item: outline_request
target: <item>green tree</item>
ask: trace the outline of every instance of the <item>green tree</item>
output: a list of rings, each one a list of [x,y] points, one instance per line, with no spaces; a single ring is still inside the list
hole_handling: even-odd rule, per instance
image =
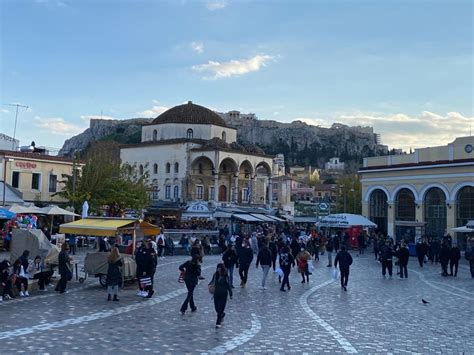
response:
[[[357,174],[353,174],[341,176],[337,181],[338,187],[337,210],[338,213],[350,213],[361,214],[362,210],[361,197],[361,183],[359,178]]]
[[[76,211],[81,211],[83,201],[88,200],[90,212],[100,213],[105,208],[109,216],[120,216],[127,208],[139,210],[147,206],[149,201],[147,178],[148,178],[148,173],[139,176],[135,166],[125,165],[121,165],[114,159],[110,156],[110,151],[101,149],[99,146],[90,150],[85,159],[85,165],[80,169],[76,169],[75,177],[72,175],[63,175],[63,181],[62,179],[63,189],[56,194],[67,199],[72,203]]]

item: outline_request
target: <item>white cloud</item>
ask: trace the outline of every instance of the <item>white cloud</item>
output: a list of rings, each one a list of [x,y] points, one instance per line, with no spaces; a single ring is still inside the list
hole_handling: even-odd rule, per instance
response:
[[[226,7],[229,3],[227,0],[208,0],[205,2],[206,8],[212,11],[216,10],[220,10]]]
[[[78,134],[82,132],[87,128],[81,127],[72,123],[66,121],[61,117],[43,118],[35,115],[34,119],[36,128],[37,126],[44,131],[49,133],[61,135],[65,135],[69,136]]]
[[[204,44],[201,42],[196,42],[194,41],[190,43],[190,46],[192,50],[200,54],[202,54],[204,51]]]
[[[423,111],[418,115],[409,115],[401,113],[389,115],[376,114],[378,115],[360,113],[356,114],[339,114],[330,119],[310,118],[296,118],[310,125],[320,125],[328,127],[333,123],[337,122],[352,126],[373,126],[374,132],[382,134],[382,143],[390,147],[401,148],[408,151],[411,148],[419,148],[423,147],[445,145],[453,141],[457,137],[470,135],[470,124],[474,123],[474,117],[467,117],[458,112],[449,112],[443,115],[427,111]]]
[[[117,118],[115,118],[110,116],[100,115],[81,115],[80,118],[85,121],[89,121],[92,119],[113,120]]]
[[[165,106],[160,106],[154,105],[152,108],[141,112],[137,112],[138,117],[145,118],[155,118],[161,114],[162,113],[168,110],[169,108]],[[153,100],[154,103],[159,103],[155,100]]]
[[[3,109],[2,107],[1,112],[6,114],[10,112],[9,110],[5,109]]]
[[[226,62],[222,62],[210,61],[206,64],[196,65],[192,67],[193,70],[199,72],[207,72],[213,75],[209,77],[204,77],[204,79],[215,80],[215,79],[228,78],[234,76],[240,76],[252,72],[257,71],[264,67],[268,61],[273,59],[274,57],[267,55],[257,55],[249,59],[233,60]]]

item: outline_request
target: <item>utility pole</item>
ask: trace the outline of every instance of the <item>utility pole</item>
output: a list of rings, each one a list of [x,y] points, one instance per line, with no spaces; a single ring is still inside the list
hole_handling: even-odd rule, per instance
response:
[[[15,106],[16,108],[16,113],[15,117],[14,130],[12,146],[12,150],[14,150],[15,141],[16,135],[16,130],[18,117],[18,113],[19,107],[25,108],[26,111],[29,107],[25,105],[23,105],[16,103],[18,104],[5,104],[8,106]]]

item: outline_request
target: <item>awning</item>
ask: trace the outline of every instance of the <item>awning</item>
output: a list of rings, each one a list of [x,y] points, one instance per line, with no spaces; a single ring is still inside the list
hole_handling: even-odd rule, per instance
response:
[[[64,233],[80,235],[108,236],[115,236],[115,235],[119,229],[128,226],[132,227],[138,221],[135,219],[95,219],[88,218],[60,225],[60,233]]]
[[[252,214],[250,215],[266,222],[270,222],[274,223],[276,221],[271,218],[267,217],[266,215],[260,214]]]
[[[308,216],[295,216],[293,221],[295,222],[293,223],[317,223],[318,221],[318,217]]]
[[[232,213],[225,212],[219,211],[218,211],[213,214],[214,219],[215,218],[231,218],[232,214]]]
[[[143,236],[150,236],[157,235],[161,233],[161,228],[155,225],[145,221],[143,221],[139,224],[138,229]],[[118,231],[121,232],[121,231],[133,233],[134,226],[130,225],[119,229]]]
[[[183,212],[181,216],[182,221],[183,220],[187,220],[195,218],[201,218],[208,219],[212,218],[212,214],[207,212],[201,212],[203,213],[195,212]]]
[[[240,220],[248,222],[262,222],[262,220],[253,216],[249,214],[233,214],[232,216]]]
[[[269,215],[266,216],[268,217],[274,220],[274,221],[281,222],[286,222],[286,220],[280,218],[275,216]]]

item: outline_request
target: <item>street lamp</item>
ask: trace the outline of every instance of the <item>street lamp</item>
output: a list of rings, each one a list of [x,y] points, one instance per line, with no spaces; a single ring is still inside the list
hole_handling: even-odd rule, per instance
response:
[[[6,190],[6,166],[7,162],[11,162],[15,160],[11,158],[6,158],[4,155],[4,159],[3,163],[4,167],[3,174],[3,193],[2,204],[3,208],[5,206]]]

